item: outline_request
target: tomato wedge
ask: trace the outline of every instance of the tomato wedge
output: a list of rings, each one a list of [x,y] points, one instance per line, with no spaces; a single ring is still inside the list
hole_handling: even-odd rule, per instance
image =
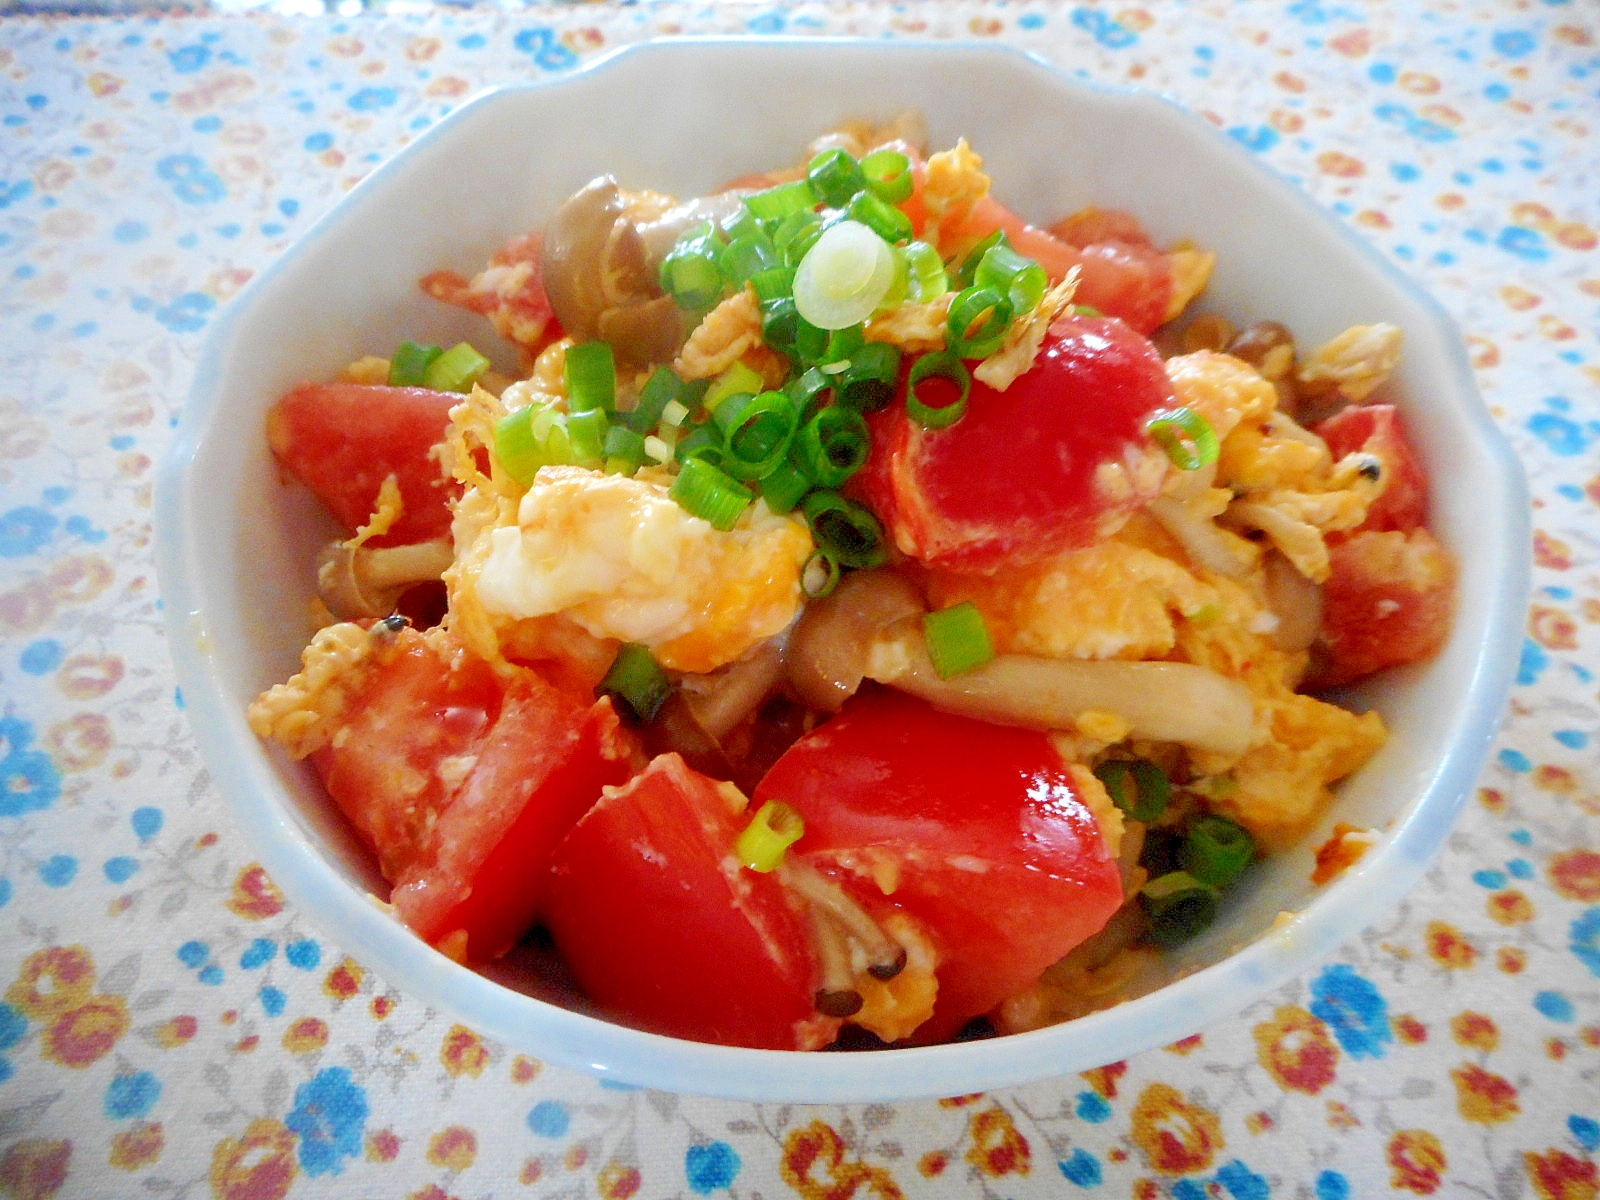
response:
[[[1034,366],[1001,393],[975,380],[965,416],[946,429],[925,429],[898,403],[871,418],[873,454],[853,485],[884,522],[900,551],[925,563],[958,569],[991,570],[1004,563],[1036,561],[1103,537],[1158,490],[1163,470],[1129,470],[1150,448],[1144,425],[1153,412],[1176,403],[1159,355],[1146,339],[1115,319],[1067,315],[1051,326]]]
[[[1063,279],[1074,266],[1081,272],[1074,301],[1121,319],[1139,333],[1148,334],[1165,321],[1171,295],[1171,272],[1165,256],[1146,241],[1123,240],[1127,225],[1113,227],[1118,237],[1107,236],[1111,226],[1098,226],[1088,235],[1107,239],[1074,245],[1052,232],[1035,227],[988,195],[983,197],[950,236],[956,244],[974,243],[1000,228],[1018,252],[1039,262],[1053,281]],[[1055,229],[1075,230],[1070,217]]]
[[[1313,430],[1326,441],[1335,460],[1358,451],[1375,456],[1382,463],[1388,484],[1370,508],[1360,530],[1377,532],[1390,531],[1408,532],[1422,526],[1427,517],[1428,485],[1425,473],[1409,445],[1396,408],[1385,403],[1349,407],[1316,425]]]
[[[486,316],[500,335],[523,348],[530,358],[563,335],[542,280],[542,234],[534,232],[514,236],[495,253],[488,267],[470,280],[452,271],[436,271],[418,281],[423,291],[442,302]]]
[[[405,629],[391,635],[392,644],[379,651],[351,696],[339,736],[312,757],[329,793],[378,857],[401,919],[425,939],[461,960],[486,961],[504,952],[532,926],[543,906],[551,852],[568,829],[599,799],[603,786],[622,782],[635,770],[637,751],[606,699],[586,706],[524,669],[510,682],[446,637]]]
[[[783,799],[802,814],[806,832],[790,851],[836,879],[880,921],[896,911],[910,915],[930,935],[938,954],[938,994],[933,1016],[916,1031],[916,1042],[946,1041],[971,1020],[1037,981],[1042,971],[1103,926],[1123,901],[1120,873],[1080,786],[1047,735],[946,714],[902,694],[873,689],[847,701],[840,714],[794,745],[761,781],[752,804]]]
[[[353,532],[372,517],[384,479],[395,474],[405,510],[388,532],[369,540],[375,546],[405,545],[449,536],[451,515],[447,502],[461,489],[445,475],[432,451],[444,438],[449,422],[448,412],[462,397],[424,389],[338,383],[300,385],[281,398],[269,413],[266,430],[272,451],[287,470],[307,486],[345,528]]]
[[[734,844],[748,817],[738,791],[689,768],[677,754],[665,754],[623,788],[612,790],[576,824],[555,852],[547,925],[563,958],[587,997],[618,1018],[652,1031],[705,1042],[770,1049],[814,1049],[831,1041],[838,1024],[816,1016],[813,1003],[817,967],[805,917],[775,877],[744,869],[733,855]]]
[[[1379,670],[1428,658],[1448,639],[1453,613],[1456,574],[1453,560],[1426,529],[1416,528],[1408,532],[1363,530],[1330,546],[1330,576],[1323,586],[1323,633],[1313,649],[1313,668],[1307,687],[1324,688],[1346,684]]]

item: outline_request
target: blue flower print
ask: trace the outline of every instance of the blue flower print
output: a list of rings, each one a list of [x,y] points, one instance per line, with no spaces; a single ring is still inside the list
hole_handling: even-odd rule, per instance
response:
[[[361,1153],[363,1130],[370,1109],[364,1090],[354,1083],[347,1067],[326,1068],[296,1090],[294,1107],[285,1119],[285,1125],[300,1137],[299,1163],[309,1176],[341,1173],[344,1165],[342,1160]]]

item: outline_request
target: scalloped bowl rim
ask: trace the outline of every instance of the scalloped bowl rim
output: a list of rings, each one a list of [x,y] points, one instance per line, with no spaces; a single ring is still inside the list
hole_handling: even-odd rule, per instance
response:
[[[1366,244],[1208,123],[1156,94],[1074,80],[1049,63],[1011,48],[967,43],[867,42],[863,39],[681,38],[626,46],[561,77],[488,90],[467,102],[366,178],[231,302],[208,337],[175,438],[158,477],[155,503],[158,561],[169,638],[186,709],[205,760],[266,870],[305,914],[368,968],[488,1036],[557,1063],[634,1085],[743,1099],[836,1102],[963,1094],[1081,1070],[1167,1043],[1211,1025],[1323,961],[1416,882],[1441,844],[1487,758],[1516,669],[1530,565],[1526,486],[1519,466],[1477,395],[1469,364],[1443,308]],[[216,422],[230,358],[249,334],[254,305],[295,266],[346,233],[406,163],[449,141],[487,107],[682,54],[776,53],[800,56],[857,53],[867,44],[875,54],[920,56],[1023,75],[1049,73],[1052,87],[1160,121],[1179,117],[1232,170],[1250,176],[1310,222],[1336,226],[1349,251],[1377,269],[1449,340],[1447,388],[1460,400],[1460,431],[1480,452],[1487,475],[1475,484],[1501,500],[1474,527],[1495,555],[1498,591],[1485,601],[1479,625],[1484,645],[1473,657],[1448,751],[1416,787],[1406,815],[1360,863],[1288,921],[1221,959],[1136,1000],[1040,1031],[977,1042],[867,1054],[804,1054],[706,1045],[647,1033],[531,998],[457,965],[429,948],[329,864],[292,812],[275,762],[255,741],[218,673],[212,629],[195,460]]]

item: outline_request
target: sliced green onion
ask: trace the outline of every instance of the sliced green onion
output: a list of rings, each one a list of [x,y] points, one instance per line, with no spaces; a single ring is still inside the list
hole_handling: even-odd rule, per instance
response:
[[[721,230],[724,240],[730,242],[737,239],[754,235],[758,236],[764,233],[762,223],[746,204],[741,203],[721,224]]]
[[[795,271],[793,267],[780,265],[761,270],[751,275],[748,281],[755,289],[758,300],[764,305],[771,302],[788,298],[792,299],[793,282]]]
[[[924,635],[929,656],[941,679],[948,679],[979,667],[992,660],[995,652],[982,614],[969,600],[923,616]]]
[[[902,352],[896,347],[884,342],[867,342],[850,356],[850,366],[835,378],[835,385],[840,402],[864,412],[875,412],[887,406],[898,391]]]
[[[814,157],[808,166],[807,180],[816,198],[830,207],[842,208],[866,186],[866,178],[854,157],[841,148],[835,147],[823,151]]]
[[[1183,840],[1182,834],[1175,829],[1152,825],[1146,829],[1138,864],[1145,868],[1151,879],[1180,869],[1179,857]]]
[[[775,249],[781,254],[785,264],[796,268],[823,232],[824,220],[818,213],[807,211],[792,214],[781,221],[771,236]]]
[[[674,424],[680,424],[687,411],[680,398],[684,390],[682,381],[669,366],[661,366],[654,372],[641,390],[635,407],[631,412],[617,414],[617,420],[641,435],[648,435],[661,423],[669,406],[675,404],[682,415]]]
[[[784,459],[798,426],[798,412],[792,398],[782,391],[765,391],[753,396],[731,396],[717,408],[713,419],[723,435],[724,447],[723,469],[736,479],[755,480],[763,477]]]
[[[891,245],[911,239],[914,233],[910,218],[899,209],[868,190],[859,193],[851,199],[846,209],[850,218],[865,225]]]
[[[914,189],[914,178],[910,158],[903,153],[886,147],[871,152],[861,159],[859,166],[868,187],[877,197],[890,204],[898,204],[910,197]]]
[[[796,344],[802,322],[791,295],[761,302],[763,340],[773,349],[792,357],[799,357]],[[792,289],[792,276],[789,283]]]
[[[1147,760],[1107,760],[1094,769],[1094,773],[1105,787],[1114,804],[1131,819],[1147,823],[1153,822],[1163,814],[1170,800],[1170,783],[1159,766]]]
[[[837,388],[837,377],[847,371],[852,360],[866,345],[863,326],[859,323],[830,331],[826,348],[818,361],[825,374],[834,375]]]
[[[1189,940],[1210,925],[1216,915],[1219,897],[1217,892],[1184,871],[1174,871],[1150,880],[1140,889],[1139,898],[1148,922],[1148,939],[1158,945],[1170,948]]]
[[[835,378],[813,367],[793,377],[784,385],[783,390],[795,400],[802,424],[808,421],[829,401]]]
[[[952,301],[947,320],[949,349],[961,359],[984,359],[999,349],[1012,319],[1013,311],[1008,297],[997,288],[973,286],[964,290]]]
[[[794,180],[745,197],[744,203],[755,216],[762,221],[780,221],[796,213],[809,212],[817,205],[817,197],[807,180]]]
[[[686,422],[690,414],[690,408],[680,399],[674,399],[668,401],[662,410],[659,423],[661,427],[679,428]]]
[[[493,364],[468,343],[462,342],[443,352],[429,363],[424,372],[423,387],[444,392],[468,393]]]
[[[1254,859],[1255,843],[1249,832],[1234,822],[1219,816],[1209,815],[1198,819],[1190,829],[1180,851],[1180,861],[1184,870],[1204,884],[1219,889],[1226,888],[1237,880]]]
[[[1093,318],[1101,318],[1104,314],[1097,308],[1091,305],[1080,304],[1072,306],[1074,315]]]
[[[624,643],[609,670],[596,689],[596,695],[612,697],[626,716],[645,722],[652,721],[671,692],[671,684],[664,670],[647,647],[633,643]]]
[[[720,233],[712,223],[706,221],[683,234],[663,259],[659,269],[659,282],[663,292],[672,295],[681,307],[693,311],[709,309],[720,299],[725,289],[725,282],[718,262],[722,243]]]
[[[721,254],[720,263],[724,277],[736,288],[740,288],[754,276],[782,265],[781,258],[766,235],[759,231],[753,234],[742,235],[731,241]]]
[[[943,262],[936,249],[926,242],[913,241],[902,247],[897,248],[897,252],[902,258],[908,267],[907,298],[916,303],[926,303],[950,291],[950,281]]]
[[[616,374],[613,350],[609,343],[597,340],[570,346],[565,353],[564,373],[569,411],[575,414],[592,410],[602,410],[608,413],[615,408]]]
[[[972,286],[977,269],[985,254],[996,245],[1009,244],[1003,229],[997,229],[971,247],[954,272],[954,283],[962,289]]]
[[[802,470],[786,459],[778,463],[760,479],[761,493],[772,513],[781,515],[792,511],[814,486],[814,481]]]
[[[801,427],[795,439],[792,455],[802,470],[822,488],[838,489],[865,464],[870,452],[870,434],[865,420],[856,408],[836,405],[821,410]]]
[[[692,458],[700,458],[720,468],[725,452],[720,430],[711,421],[694,428],[677,441],[675,451],[677,460],[682,464]]]
[[[829,331],[819,328],[799,314],[797,309],[794,341],[792,353],[799,362],[808,364],[818,362],[826,357],[831,339]]]
[[[826,550],[814,550],[802,569],[800,582],[803,593],[808,599],[819,599],[832,593],[837,586],[842,574],[839,563]]]
[[[1003,242],[990,248],[979,262],[973,280],[975,286],[996,288],[1008,296],[1015,314],[1022,314],[1030,311],[1038,305],[1049,285],[1048,275],[1039,263],[1020,254],[1007,243]]]
[[[675,443],[657,435],[646,435],[644,439],[644,451],[647,458],[658,465],[664,465],[673,460],[675,455]]]
[[[1175,467],[1184,471],[1197,470],[1216,462],[1219,452],[1219,442],[1207,419],[1187,406],[1161,411],[1146,423],[1146,432],[1164,450]]]
[[[605,461],[605,472],[613,474],[633,475],[643,464],[646,458],[645,435],[621,425],[612,425],[606,432],[603,450]]]
[[[684,461],[668,493],[691,515],[705,519],[720,531],[730,531],[753,500],[751,491],[703,458],[691,457]]]
[[[423,386],[427,368],[444,352],[437,346],[420,344],[407,340],[397,347],[390,359],[390,368],[387,382],[391,386]]]
[[[865,568],[877,566],[888,560],[882,525],[868,509],[843,497],[831,490],[816,490],[805,499],[803,512],[818,548],[827,551],[842,567]]]
[[[765,390],[764,380],[758,372],[741,361],[736,361],[713,380],[702,400],[703,407],[713,415],[719,406],[730,396],[737,394],[754,394]]]
[[[887,241],[866,225],[854,220],[841,220],[825,230],[799,264],[794,282],[794,300],[801,317],[820,328],[834,330],[860,323],[873,313],[893,282],[895,271],[893,253]]]
[[[950,426],[963,416],[968,406],[971,388],[971,374],[957,354],[951,351],[937,351],[922,355],[912,367],[908,377],[906,404],[907,414],[926,428],[940,429]],[[931,404],[929,390],[921,386],[930,379],[947,381],[957,389],[956,399],[944,405]]]
[[[539,468],[547,463],[545,446],[534,434],[532,426],[536,410],[544,407],[540,405],[530,405],[506,415],[496,424],[493,448],[494,457],[515,481],[525,486],[531,484]]]
[[[787,803],[775,800],[764,803],[736,840],[735,853],[742,864],[752,870],[763,873],[771,872],[782,862],[786,852],[804,833],[804,821],[800,814]]]
[[[567,435],[570,439],[572,460],[579,466],[598,467],[603,464],[605,441],[609,425],[606,411],[599,408],[568,414],[566,425]]]

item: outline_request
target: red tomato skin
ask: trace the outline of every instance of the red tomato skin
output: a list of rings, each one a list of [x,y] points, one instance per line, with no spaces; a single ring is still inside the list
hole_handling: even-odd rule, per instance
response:
[[[1426,659],[1436,653],[1448,638],[1453,614],[1456,572],[1453,561],[1427,530],[1419,527],[1408,532],[1364,530],[1330,546],[1330,576],[1323,586],[1323,637],[1313,649],[1313,673],[1306,686],[1321,689],[1347,684],[1384,668]]]
[[[1144,426],[1153,411],[1176,404],[1159,356],[1147,340],[1114,319],[1067,316],[1053,324],[1034,366],[1001,393],[974,380],[966,415],[945,430],[926,430],[897,403],[871,419],[872,449],[869,462],[852,485],[884,522],[900,551],[929,565],[986,572],[1008,562],[1036,561],[1102,537],[1104,522],[1131,511],[1152,497],[1136,489],[1115,500],[1098,492],[1096,469],[1149,448]]]
[[[1064,278],[1074,266],[1081,271],[1074,301],[1121,319],[1141,334],[1148,334],[1165,321],[1171,294],[1170,268],[1164,255],[1146,243],[1112,239],[1076,246],[1030,224],[989,196],[983,197],[950,235],[958,242],[975,242],[1001,228],[1017,251],[1040,262],[1053,282]]]
[[[467,935],[465,958],[477,962],[499,957],[539,919],[547,890],[549,861],[558,842],[600,797],[605,787],[623,783],[631,773],[632,749],[608,698],[583,708],[532,676],[508,692],[467,783],[433,829],[430,858],[400,877],[390,899],[407,923],[433,944],[444,944],[458,929]],[[485,854],[486,834],[497,826],[505,831]]]
[[[449,410],[462,397],[425,389],[339,383],[300,384],[279,400],[268,415],[268,444],[284,467],[315,494],[339,523],[352,532],[368,521],[374,512],[383,480],[394,473],[404,506],[403,514],[387,532],[369,540],[375,546],[405,545],[450,536],[451,514],[447,502],[460,492],[429,452],[446,437]]]
[[[455,272],[439,270],[420,279],[420,288],[435,299],[486,316],[497,332],[523,349],[529,360],[563,335],[542,281],[542,233],[533,232],[515,236],[495,253],[487,269],[469,281]]]
[[[1070,215],[1050,227],[1048,231],[1051,235],[1068,244],[1079,248],[1098,243],[1113,242],[1150,247],[1153,243],[1138,217],[1126,210],[1089,207]]]
[[[644,1029],[698,1041],[768,1049],[812,1049],[831,1040],[835,1030],[813,1012],[817,970],[808,924],[774,876],[746,870],[733,855],[733,846],[748,816],[735,812],[721,784],[689,768],[677,754],[665,754],[622,788],[613,789],[575,825],[556,850],[547,925],[564,960],[587,997],[610,1014]]]
[[[391,900],[404,922],[426,940],[470,961],[486,961],[506,951],[535,922],[544,904],[551,853],[569,828],[598,800],[605,786],[623,782],[637,766],[637,751],[606,699],[586,706],[525,670],[507,685],[486,663],[462,653],[440,653],[410,629],[397,635],[397,652],[369,672],[338,738],[314,757],[328,791],[378,855],[384,875],[393,885]]]
[[[1335,460],[1358,451],[1376,456],[1382,463],[1388,482],[1358,530],[1375,532],[1394,531],[1409,532],[1425,524],[1428,506],[1428,481],[1422,466],[1411,449],[1397,410],[1390,404],[1373,404],[1349,407],[1315,426],[1314,431],[1326,441]]]
[[[931,935],[939,954],[937,1007],[913,1039],[928,1044],[949,1039],[968,1021],[1036,982],[1042,971],[1103,925],[1123,902],[1120,873],[1096,821],[1047,735],[946,714],[898,693],[869,688],[847,702],[840,714],[791,747],[757,787],[753,804],[782,799],[802,813],[806,830],[792,851],[836,878],[879,918],[896,909],[909,914]],[[887,893],[880,882],[886,862],[894,885]]]

